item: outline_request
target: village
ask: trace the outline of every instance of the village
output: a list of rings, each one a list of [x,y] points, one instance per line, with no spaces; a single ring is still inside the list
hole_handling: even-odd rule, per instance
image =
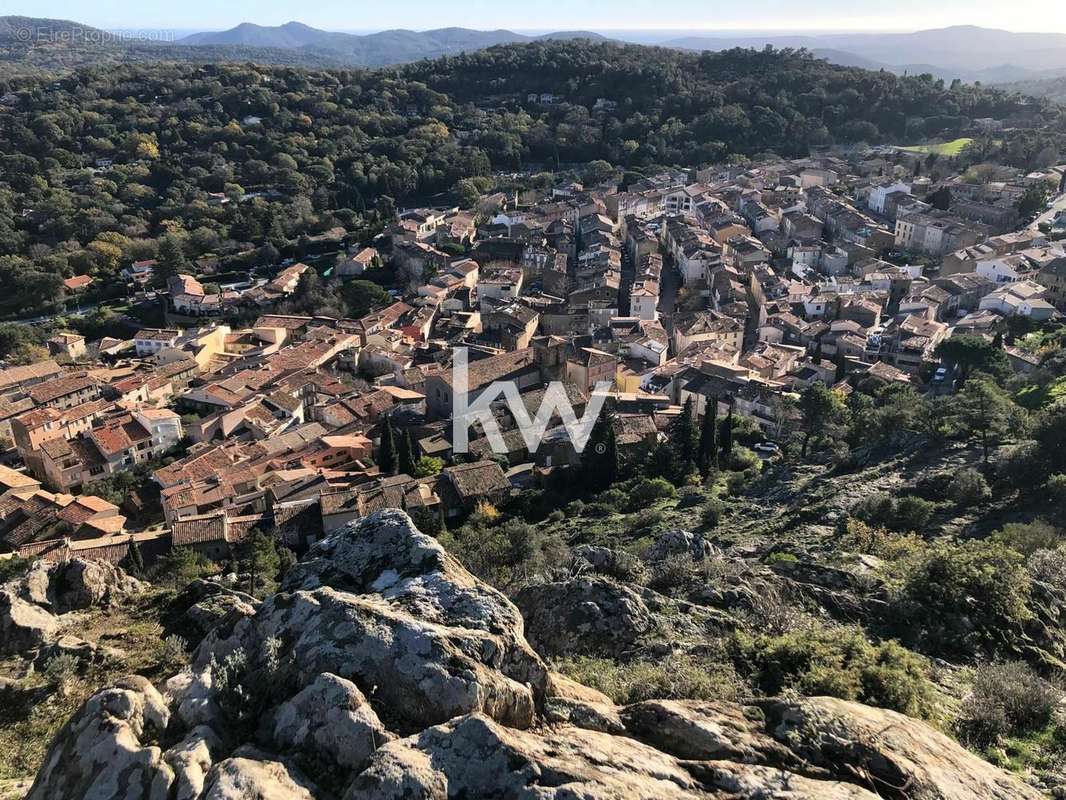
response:
[[[614,176],[593,187],[568,180],[541,192],[484,197],[474,206],[402,210],[375,241],[347,243],[326,272],[302,262],[286,264],[269,279],[219,291],[205,289],[209,274],[170,274],[158,296],[166,327],[140,329],[127,339],[59,333],[48,341],[50,359],[0,370],[0,434],[11,442],[0,471],[0,553],[21,557],[81,557],[121,562],[135,549],[148,561],[183,546],[219,560],[253,531],[268,531],[295,551],[378,509],[398,508],[445,525],[464,519],[479,502],[502,500],[580,462],[580,455],[557,418],[533,451],[502,401],[494,405],[508,450],[497,453],[478,428],[466,453],[453,450],[453,357],[457,347],[468,348],[470,400],[497,381],[515,384],[532,417],[551,382],[562,382],[577,415],[604,385],[619,451],[651,451],[683,408],[749,418],[765,437],[756,450],[767,461],[782,457],[778,442],[795,424],[794,399],[818,382],[845,396],[863,381],[907,384],[923,392],[952,393],[955,366],[937,352],[951,336],[979,336],[1003,346],[1014,371],[1035,370],[1037,359],[1003,340],[1004,334],[1066,313],[1066,167],[984,182],[927,176],[925,155],[883,150],[659,174],[619,188]],[[391,302],[358,319],[282,313],[276,307],[302,292],[310,275],[329,283],[363,280],[389,266]],[[129,264],[129,280],[150,285],[153,263]],[[1035,195],[1042,206],[1023,218],[1024,199]]]

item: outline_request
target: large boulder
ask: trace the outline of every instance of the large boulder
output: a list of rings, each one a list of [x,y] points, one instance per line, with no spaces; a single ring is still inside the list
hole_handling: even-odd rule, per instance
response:
[[[688,557],[698,560],[721,556],[721,550],[715,546],[701,535],[683,530],[677,529],[664,532],[656,540],[648,550],[645,557],[648,561],[655,562],[681,556]]]
[[[384,727],[362,693],[352,682],[325,672],[290,699],[276,709],[267,725],[274,744],[279,751],[295,752],[351,770],[361,770],[376,749],[395,738]]]
[[[169,713],[162,697],[144,677],[133,676],[93,695],[63,728],[52,745],[26,800],[137,798],[147,800],[168,800],[174,780],[173,770],[163,759],[159,747],[142,743],[145,734],[153,730],[157,736],[167,728]]]
[[[420,533],[402,511],[385,511],[370,516],[314,546],[305,560],[290,571],[280,592],[265,601],[254,616],[217,629],[198,646],[189,674],[170,683],[185,723],[210,722],[215,715],[211,694],[211,664],[239,650],[251,663],[263,662],[265,648],[281,646],[298,685],[306,685],[325,672],[355,682],[390,728],[406,734],[478,710],[505,724],[521,728],[531,725],[548,680],[546,667],[524,639],[522,617],[507,597],[472,576],[433,538]]]
[[[1013,776],[984,761],[949,738],[920,721],[895,712],[829,697],[816,697],[789,701],[769,701],[763,704],[769,733],[811,764],[823,766],[840,774],[866,775],[872,787],[890,796],[921,800],[1034,800],[1043,796]]]
[[[59,622],[56,617],[44,609],[22,599],[11,591],[0,591],[0,655],[12,655],[24,653],[41,647],[54,639],[59,629]]]
[[[507,729],[480,715],[470,715],[385,746],[375,753],[368,768],[353,780],[343,800],[444,800],[455,797],[493,797],[502,800],[582,798],[586,800],[673,800],[722,797],[725,791],[733,798],[789,798],[793,800],[875,800],[876,795],[855,785],[829,780],[825,781],[766,767],[752,767],[722,762],[684,762],[628,737],[562,726],[537,734]]]
[[[130,576],[121,568],[107,562],[76,559],[53,566],[50,572],[51,582],[48,595],[56,612],[60,613],[100,606],[107,606],[121,598],[144,591],[145,585],[140,581]]]
[[[675,759],[631,739],[563,726],[540,735],[503,728],[483,715],[469,715],[429,729],[413,737],[390,743],[376,752],[369,767],[353,781],[343,800],[445,800],[450,797],[539,798],[629,798],[636,800],[706,797],[698,782]]]
[[[521,590],[515,600],[525,619],[527,637],[537,651],[552,657],[581,654],[621,657],[643,644],[695,637],[708,630],[730,628],[735,624],[728,616],[716,610],[672,599],[646,588],[634,588],[605,576],[589,575],[551,583],[532,585]]]
[[[226,759],[213,767],[207,778],[205,788],[200,796],[201,800],[316,800],[315,785],[286,764],[252,748],[242,748],[232,757]]]
[[[517,594],[516,601],[526,621],[528,639],[537,650],[550,656],[593,653],[604,655],[619,655],[633,647],[635,643],[658,630],[661,624],[639,594],[628,586],[600,576],[586,576],[563,581],[526,587]]]
[[[220,625],[233,625],[243,617],[253,616],[260,604],[259,600],[218,580],[195,579],[169,603],[163,619],[164,628],[168,634],[177,634],[193,645],[202,641],[207,634]]]
[[[731,761],[749,764],[769,764],[779,767],[796,768],[802,766],[801,760],[786,747],[765,732],[762,711],[754,707],[745,708],[732,703],[688,701],[651,700],[628,706],[620,711],[620,716],[629,734],[654,747],[681,759]]]

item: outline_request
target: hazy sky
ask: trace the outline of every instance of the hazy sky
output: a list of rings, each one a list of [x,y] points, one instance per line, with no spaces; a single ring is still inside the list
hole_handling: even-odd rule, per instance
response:
[[[172,28],[206,30],[227,28],[246,20],[271,26],[294,20],[330,30],[373,30],[398,27],[420,29],[448,26],[549,30],[574,29],[774,29],[913,30],[957,24],[972,24],[1018,31],[1066,31],[1066,2],[1062,0],[893,0],[872,3],[859,0],[728,0],[540,0],[536,2],[501,2],[497,0],[462,0],[448,3],[437,0],[401,0],[397,2],[358,0],[318,0],[309,3],[292,0],[233,0],[224,3],[217,0],[141,0],[135,4],[122,0],[14,0],[15,7],[0,13],[70,19],[103,28]]]

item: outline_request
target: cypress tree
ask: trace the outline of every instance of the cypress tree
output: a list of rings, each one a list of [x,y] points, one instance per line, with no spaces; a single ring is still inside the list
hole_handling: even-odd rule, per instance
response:
[[[398,467],[399,473],[413,476],[414,472],[414,461],[412,444],[409,431],[405,430],[399,433],[397,442],[398,458]]]
[[[600,491],[607,488],[616,481],[618,470],[618,459],[616,437],[607,412],[603,410],[597,419],[584,449],[581,454],[581,480],[589,490]]]
[[[396,473],[397,461],[394,434],[390,415],[385,415],[381,428],[380,442],[377,461],[382,474],[391,475]]]
[[[717,414],[718,398],[716,394],[708,403],[703,419],[700,432],[699,449],[699,467],[701,476],[706,479],[712,470],[716,470],[718,465],[717,440],[717,427],[718,423]]]
[[[728,464],[731,457],[733,445],[733,403],[730,402],[729,410],[721,431],[721,459]]]
[[[669,432],[669,440],[674,458],[674,483],[680,483],[696,469],[697,441],[693,417],[693,405],[690,397],[686,402],[680,415],[671,424]]]

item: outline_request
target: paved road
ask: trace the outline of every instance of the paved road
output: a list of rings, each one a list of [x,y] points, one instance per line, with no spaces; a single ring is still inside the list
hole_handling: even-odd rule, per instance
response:
[[[1053,222],[1056,217],[1062,212],[1066,211],[1066,194],[1061,194],[1056,197],[1051,208],[1039,216],[1028,228],[1032,230],[1037,230],[1041,224]]]
[[[681,276],[671,257],[667,255],[664,259],[664,263],[660,277],[660,296],[658,308],[659,313],[665,315],[673,314],[676,310],[676,299],[678,290],[681,284]]]

